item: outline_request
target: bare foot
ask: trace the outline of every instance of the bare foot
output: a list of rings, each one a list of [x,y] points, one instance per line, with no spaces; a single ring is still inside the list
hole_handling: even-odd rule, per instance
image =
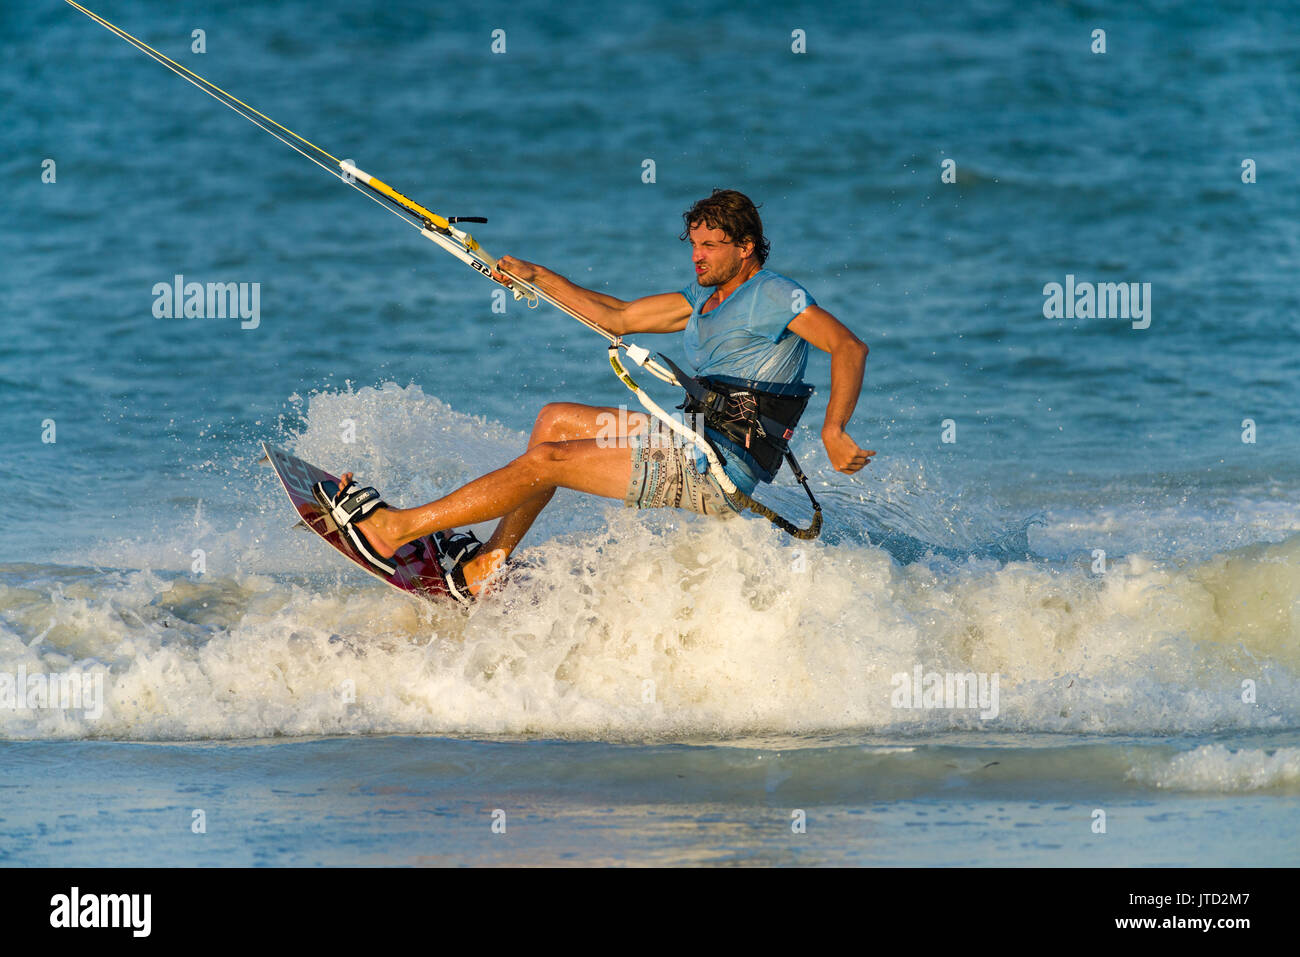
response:
[[[394,526],[392,510],[388,508],[377,508],[368,516],[353,523],[361,530],[375,551],[384,558],[391,558],[405,542],[401,537],[400,533]],[[340,478],[340,490],[346,490],[352,483],[352,472],[345,472]]]
[[[489,552],[481,552],[462,566],[466,582],[471,594],[478,596],[482,590],[502,566],[508,556],[504,549],[496,549]]]

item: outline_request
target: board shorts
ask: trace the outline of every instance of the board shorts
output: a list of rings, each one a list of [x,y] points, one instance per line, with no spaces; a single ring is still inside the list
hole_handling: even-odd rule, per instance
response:
[[[687,446],[673,431],[656,419],[651,419],[649,432],[628,437],[632,453],[632,470],[624,505],[635,508],[681,508],[701,514],[726,518],[739,514],[743,509],[724,492],[712,475],[699,473],[695,467],[696,454],[693,446]]]

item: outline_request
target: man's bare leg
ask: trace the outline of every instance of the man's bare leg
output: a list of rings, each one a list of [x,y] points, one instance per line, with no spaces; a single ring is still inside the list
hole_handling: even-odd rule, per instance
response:
[[[595,438],[538,441],[543,435],[614,431],[601,413],[618,414],[616,409],[573,405],[540,417],[527,451],[501,469],[496,470],[431,503],[411,509],[380,509],[358,524],[379,554],[389,557],[405,543],[433,532],[477,523],[499,516],[504,518],[478,557],[463,568],[471,589],[503,562],[559,486],[622,500],[631,476],[631,453],[627,442]],[[646,426],[644,415],[634,414],[639,421],[628,431],[637,432]],[[341,476],[345,485],[351,480],[351,472]]]
[[[647,416],[642,413],[632,413],[611,407],[590,406],[576,403],[552,403],[542,408],[536,420],[528,445],[529,450],[540,443],[602,437],[613,437],[612,433],[622,438],[644,432],[647,426]],[[466,564],[467,579],[472,573],[489,573],[514,550],[553,496],[556,490],[552,488],[539,493],[503,517],[480,553],[480,558]],[[498,549],[504,553],[494,562],[488,560]]]
[[[630,478],[631,456],[629,448],[609,446],[595,439],[540,443],[500,469],[490,473],[433,502],[410,509],[379,508],[359,524],[380,555],[389,556],[406,543],[436,531],[475,524],[506,515],[531,500],[560,486],[610,498],[622,498]]]

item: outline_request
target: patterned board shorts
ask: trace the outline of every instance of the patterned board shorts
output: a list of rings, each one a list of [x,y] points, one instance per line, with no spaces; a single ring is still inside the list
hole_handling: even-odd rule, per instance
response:
[[[686,446],[676,434],[657,419],[652,419],[649,432],[627,438],[632,450],[632,466],[630,482],[624,501],[626,507],[645,508],[682,508],[701,514],[729,518],[744,510],[728,497],[711,475],[697,473],[695,465],[696,454],[693,446]]]

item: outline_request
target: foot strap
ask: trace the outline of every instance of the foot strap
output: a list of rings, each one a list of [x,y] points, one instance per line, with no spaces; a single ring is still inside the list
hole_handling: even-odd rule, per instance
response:
[[[373,487],[358,489],[352,484],[341,490],[335,481],[324,481],[314,486],[313,490],[319,502],[323,497],[322,505],[328,509],[331,517],[338,526],[342,528],[359,519],[367,517],[377,508],[388,506],[381,499],[380,493]]]
[[[475,597],[468,587],[464,574],[464,565],[476,556],[484,545],[472,532],[438,532],[432,537],[438,550],[440,563],[444,571],[449,591],[456,600],[463,604],[468,605],[474,603]]]
[[[377,509],[388,506],[380,497],[380,493],[373,487],[352,491],[355,486],[351,484],[345,488],[340,488],[336,481],[329,480],[313,485],[313,496],[328,512],[340,531],[373,569],[384,576],[391,576],[396,573],[397,565],[378,553],[355,522],[368,516]]]

